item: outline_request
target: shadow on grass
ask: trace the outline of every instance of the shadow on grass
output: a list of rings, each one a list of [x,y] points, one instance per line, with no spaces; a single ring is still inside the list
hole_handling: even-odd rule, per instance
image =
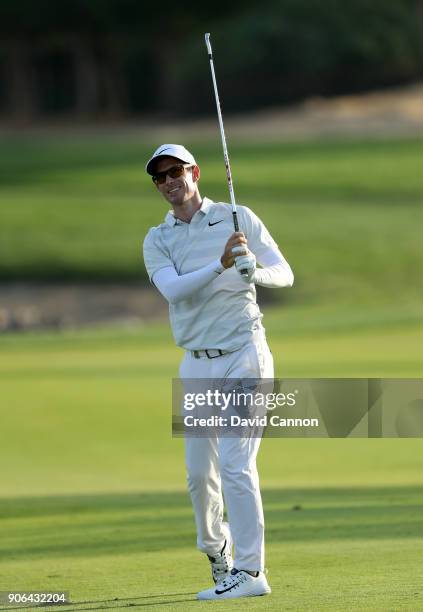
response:
[[[0,607],[0,612],[8,610],[30,610],[47,608],[52,611],[63,610],[66,612],[96,610],[103,610],[124,608],[131,607],[137,607],[169,605],[177,603],[192,602],[197,601],[196,596],[198,592],[184,592],[182,593],[163,593],[156,595],[145,595],[137,597],[125,598],[118,598],[99,600],[86,600],[70,602],[69,604],[61,604],[60,606],[52,605],[26,606],[16,606]],[[167,599],[167,598],[186,596],[185,599]],[[90,607],[79,607],[89,605]],[[147,602],[139,600],[149,600]],[[186,598],[187,595],[192,597]],[[97,607],[91,607],[93,605]]]
[[[23,558],[49,558],[78,555],[93,556],[110,554],[141,553],[195,547],[195,532],[193,515],[188,494],[184,492],[141,493],[12,498],[0,500],[0,559],[7,561]],[[315,488],[264,489],[263,494],[267,539],[273,543],[284,542],[405,538],[421,537],[423,530],[423,487],[399,487]]]

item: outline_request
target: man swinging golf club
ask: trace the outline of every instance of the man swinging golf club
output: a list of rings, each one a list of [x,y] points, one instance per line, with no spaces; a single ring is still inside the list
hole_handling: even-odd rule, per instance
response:
[[[181,379],[274,378],[273,359],[266,340],[261,313],[256,301],[255,285],[276,288],[293,286],[293,273],[265,226],[249,208],[240,205],[236,211],[242,231],[234,232],[234,216],[230,206],[201,196],[199,191],[200,169],[192,154],[180,144],[164,144],[157,149],[147,164],[146,170],[152,177],[157,189],[171,207],[163,223],[150,229],[144,241],[144,262],[151,281],[169,302],[170,321],[176,344],[186,350],[179,371]],[[195,515],[198,549],[208,555],[215,585],[199,593],[197,598],[214,600],[268,594],[270,590],[264,570],[264,521],[256,461],[261,438],[248,436],[185,437],[185,451],[188,485]],[[223,492],[229,524],[223,521]],[[232,559],[232,544],[236,553]]]

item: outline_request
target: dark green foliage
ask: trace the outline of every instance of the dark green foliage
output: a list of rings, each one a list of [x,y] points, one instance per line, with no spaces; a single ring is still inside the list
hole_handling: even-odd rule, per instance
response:
[[[358,0],[348,3],[337,0],[316,1],[312,0],[273,1],[265,11],[261,5],[239,17],[220,23],[216,30],[216,64],[226,109],[233,112],[270,105],[276,106],[314,95],[333,95],[379,88],[422,77],[423,71],[423,21],[415,1],[405,0],[389,3],[378,0]],[[194,86],[200,83],[202,59],[200,52],[201,40],[192,43],[197,53],[187,53],[183,64],[186,68],[184,89],[189,82]],[[193,111],[212,107],[210,87],[204,86],[204,100],[196,100],[188,108]],[[197,56],[195,67],[187,58]],[[188,105],[193,96],[187,96],[185,101]]]
[[[20,44],[20,67],[12,62],[13,69],[25,74],[25,66],[32,65],[37,91],[29,103],[33,112],[48,113],[72,109],[80,113],[91,114],[98,111],[129,112],[161,111],[173,115],[214,112],[207,61],[203,38],[204,31],[211,30],[215,51],[216,66],[226,111],[236,111],[288,103],[313,95],[329,95],[360,91],[398,84],[421,78],[423,74],[423,4],[421,0],[355,0],[346,3],[341,0],[271,0],[264,5],[250,1],[176,6],[166,0],[159,5],[131,0],[63,0],[59,3],[48,0],[3,0],[0,6],[0,31],[5,39],[0,46],[0,55],[11,57],[11,45]],[[16,101],[23,92],[7,93],[11,76],[0,70],[1,104],[16,114],[28,114],[28,108],[20,108]],[[89,87],[95,80],[99,81],[91,99],[85,100],[80,92]],[[51,57],[44,58],[44,73],[37,63],[40,53]],[[57,78],[57,66],[62,61],[64,76]],[[114,97],[110,90],[119,90]]]

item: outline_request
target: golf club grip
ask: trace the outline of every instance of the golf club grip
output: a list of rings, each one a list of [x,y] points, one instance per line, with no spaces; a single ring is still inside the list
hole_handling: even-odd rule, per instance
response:
[[[233,223],[235,232],[239,232],[239,226],[236,209],[232,214],[233,214]],[[247,269],[243,269],[240,273],[244,276],[248,275],[248,271]]]

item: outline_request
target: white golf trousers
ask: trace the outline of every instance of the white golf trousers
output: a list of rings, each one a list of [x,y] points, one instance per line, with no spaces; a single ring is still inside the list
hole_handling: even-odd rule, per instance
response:
[[[234,566],[238,569],[253,571],[264,571],[264,519],[256,461],[261,439],[242,437],[233,438],[221,436],[213,438],[185,437],[185,451],[188,487],[191,496],[195,517],[197,532],[197,546],[199,550],[212,556],[223,548],[226,536],[223,520],[224,498],[235,551]],[[264,330],[259,328],[252,337],[251,342],[238,350],[213,359],[203,358],[195,358],[190,351],[186,352],[180,367],[180,377],[212,379],[229,378],[274,378],[273,358],[266,341]]]

